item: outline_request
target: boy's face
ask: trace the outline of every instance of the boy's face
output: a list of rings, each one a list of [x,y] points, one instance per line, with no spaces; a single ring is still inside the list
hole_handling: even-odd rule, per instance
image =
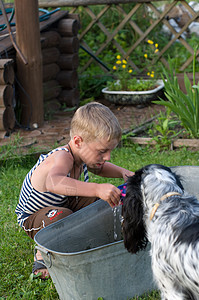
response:
[[[81,152],[80,154],[83,162],[85,162],[88,166],[89,167],[95,169],[101,169],[101,168],[105,162],[110,160],[111,152],[117,145],[118,144],[118,140],[114,139],[115,140],[107,141],[106,139],[102,139],[94,142],[82,142]]]

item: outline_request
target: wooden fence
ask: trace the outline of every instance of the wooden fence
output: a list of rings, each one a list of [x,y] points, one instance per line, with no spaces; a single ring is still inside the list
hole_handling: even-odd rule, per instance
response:
[[[115,52],[121,53],[124,58],[128,58],[128,62],[138,73],[141,69],[133,57],[148,39],[154,36],[157,41],[163,39],[162,27],[166,28],[170,33],[170,37],[169,42],[164,45],[159,51],[151,63],[155,65],[157,61],[161,61],[166,66],[168,66],[168,57],[176,44],[181,45],[186,53],[186,60],[180,59],[182,63],[177,69],[182,72],[192,63],[194,51],[194,46],[189,43],[189,39],[186,39],[184,35],[189,33],[189,26],[194,22],[199,22],[199,11],[194,11],[187,1],[168,1],[163,10],[161,1],[125,0],[106,0],[54,0],[39,0],[39,7],[58,7],[63,6],[70,10],[70,13],[79,13],[82,27],[79,36],[80,44],[84,50],[90,54],[87,61],[80,71],[82,72],[89,68],[93,62],[102,61],[105,63],[105,67],[108,62],[103,61],[104,54],[104,49],[111,49]],[[88,33],[95,29],[96,36],[96,27],[99,33],[103,32],[104,38],[100,41],[96,39],[94,45],[90,45],[87,39]],[[105,15],[111,12],[117,12],[117,20],[110,20],[109,24],[104,22]],[[131,34],[132,41],[125,49],[122,42],[125,38],[129,39],[129,31]],[[107,72],[108,68],[104,67],[103,63],[99,63],[100,68]],[[178,31],[171,21],[172,18],[178,26]],[[84,18],[90,19],[89,24],[84,22]],[[141,23],[149,22],[145,26]],[[199,50],[197,50],[197,57],[199,53]],[[124,35],[119,34],[123,31]],[[177,12],[176,17],[174,12]],[[98,8],[96,11],[96,5]]]

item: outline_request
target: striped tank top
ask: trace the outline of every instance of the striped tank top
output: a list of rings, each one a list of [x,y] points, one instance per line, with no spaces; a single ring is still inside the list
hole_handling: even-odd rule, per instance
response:
[[[54,152],[63,150],[68,152],[70,151],[66,148],[57,148],[45,155],[41,154],[37,162],[34,166],[29,172],[26,176],[23,182],[19,198],[19,202],[16,208],[15,212],[17,215],[17,220],[21,228],[23,224],[26,219],[31,215],[37,211],[45,207],[52,206],[57,206],[61,207],[67,201],[67,197],[66,195],[62,195],[56,194],[49,192],[40,192],[34,189],[32,185],[30,180],[33,172],[41,163],[42,162]],[[83,166],[84,178],[84,182],[88,182],[89,178],[86,164],[84,164]],[[66,176],[70,177],[70,173]]]

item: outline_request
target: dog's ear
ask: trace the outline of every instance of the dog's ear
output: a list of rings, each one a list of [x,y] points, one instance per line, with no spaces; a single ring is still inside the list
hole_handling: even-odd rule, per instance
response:
[[[134,176],[130,177],[127,182],[127,191],[126,196],[123,203],[123,230],[124,244],[127,250],[132,253],[135,253],[146,248],[147,244],[146,231],[144,226],[143,217],[143,208],[141,188],[140,189],[141,181],[141,177],[142,171],[137,171]]]

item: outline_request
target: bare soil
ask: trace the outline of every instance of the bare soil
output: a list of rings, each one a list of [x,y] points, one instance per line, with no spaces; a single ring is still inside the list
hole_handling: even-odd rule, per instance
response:
[[[70,124],[74,112],[67,112],[59,111],[54,113],[51,120],[46,120],[43,125],[39,128],[32,130],[27,130],[16,128],[12,134],[7,138],[0,138],[0,146],[5,145],[12,143],[18,143],[19,152],[23,154],[30,152],[29,148],[34,147],[36,152],[47,151],[52,148],[66,144],[69,140],[69,136]],[[151,104],[151,105],[140,107],[142,106],[129,106],[125,105],[123,106],[110,103],[106,100],[102,98],[98,102],[102,103],[110,108],[113,113],[115,114],[119,121],[123,131],[129,131],[133,128],[137,127],[151,118],[157,115],[162,111],[166,111],[164,107],[160,105]]]

